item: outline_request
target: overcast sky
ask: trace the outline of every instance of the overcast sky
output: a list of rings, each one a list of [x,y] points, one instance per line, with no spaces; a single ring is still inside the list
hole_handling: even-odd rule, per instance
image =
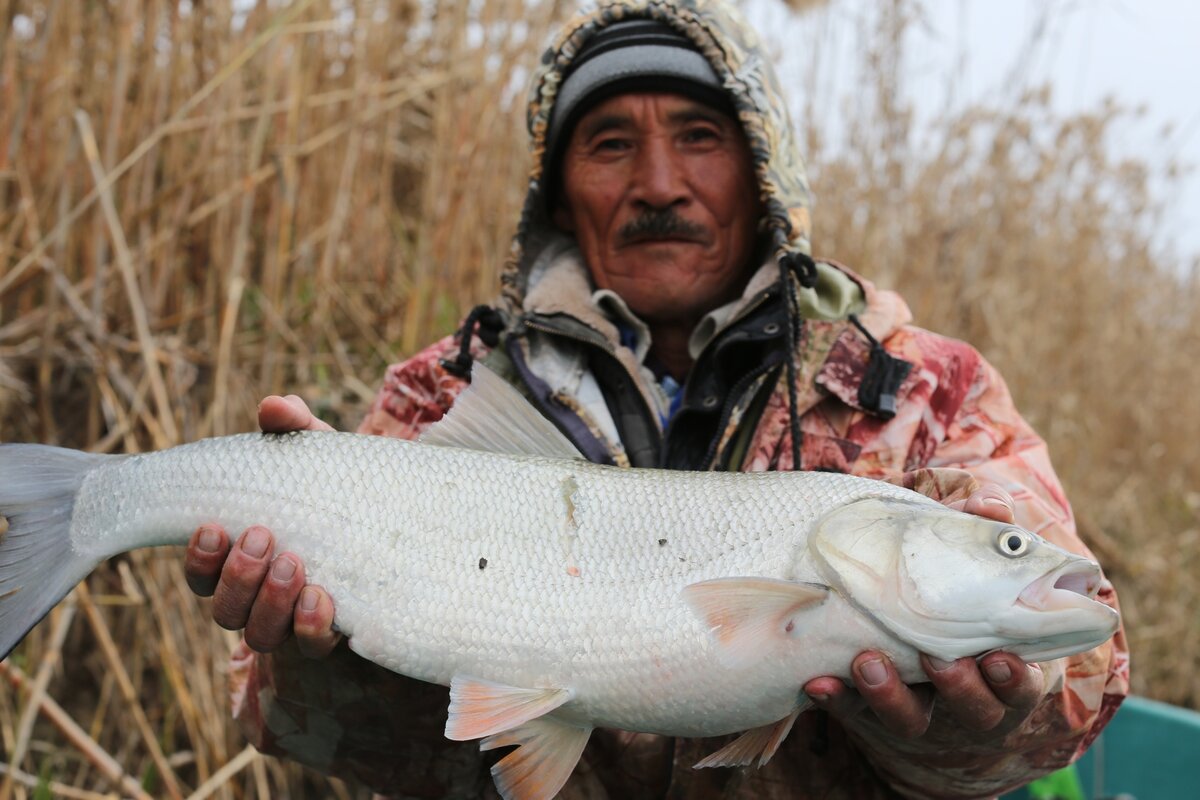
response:
[[[1098,108],[1107,95],[1127,106],[1145,106],[1145,116],[1118,127],[1111,143],[1115,156],[1140,158],[1156,166],[1172,158],[1200,167],[1200,1],[1184,0],[923,0],[927,23],[916,30],[908,48],[913,93],[919,113],[932,114],[950,106],[960,108],[976,100],[1002,100],[1027,87],[1052,84],[1055,107],[1063,113]],[[853,49],[860,40],[858,23],[879,0],[832,0],[826,7],[803,16],[798,32],[788,21],[780,0],[750,0],[744,5],[751,20],[782,60],[781,71],[794,77],[810,76],[815,63],[822,72],[816,86],[829,95],[818,99],[820,109],[836,115],[840,98],[853,89]],[[1159,242],[1176,248],[1185,261],[1200,259],[1200,171],[1186,176]],[[817,40],[827,42],[828,52],[812,54],[790,45]],[[1039,48],[1028,49],[1038,24],[1045,25]],[[1161,134],[1168,124],[1172,132],[1164,139]]]

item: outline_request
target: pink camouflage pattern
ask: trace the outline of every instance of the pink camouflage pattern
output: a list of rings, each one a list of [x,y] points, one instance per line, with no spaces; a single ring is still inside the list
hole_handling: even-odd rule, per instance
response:
[[[1116,711],[1129,688],[1128,652],[1123,631],[1094,651],[1045,664],[1047,693],[1023,725],[1003,735],[971,733],[937,713],[927,734],[911,741],[892,736],[866,713],[848,730],[824,714],[804,713],[774,759],[761,769],[691,769],[730,739],[676,740],[654,735],[597,730],[560,797],[570,800],[609,798],[769,798],[973,798],[994,796],[1072,761],[1084,751]],[[900,483],[947,503],[965,497],[978,480],[1000,483],[1015,497],[1017,522],[1071,551],[1088,554],[1043,442],[1019,415],[999,374],[970,346],[908,325],[909,313],[901,298],[861,280],[869,305],[861,320],[893,353],[915,365],[900,389],[899,413],[887,422],[859,408],[856,392],[870,352],[864,338],[844,322],[808,322],[798,370],[804,468],[833,470]],[[442,737],[448,690],[392,674],[339,647],[330,661],[306,661],[289,647],[270,655],[256,655],[241,645],[230,668],[234,713],[250,740],[263,752],[289,757],[335,775],[356,779],[391,797],[496,797],[486,770],[496,756],[479,753],[474,743],[451,743]],[[458,347],[450,337],[388,370],[382,387],[358,432],[413,438],[444,414],[466,384],[441,368],[438,360]],[[785,388],[781,382],[771,396],[741,466],[745,471],[784,470],[792,468]],[[1116,593],[1106,580],[1098,599],[1117,609]],[[487,351],[475,340],[476,357]]]

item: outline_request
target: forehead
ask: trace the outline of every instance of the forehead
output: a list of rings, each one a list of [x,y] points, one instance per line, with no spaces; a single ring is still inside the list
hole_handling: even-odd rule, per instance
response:
[[[623,127],[635,128],[650,122],[673,124],[684,124],[700,119],[731,128],[737,127],[737,123],[725,112],[682,94],[662,92],[626,92],[599,102],[581,117],[575,128],[575,136],[586,135],[598,128]]]

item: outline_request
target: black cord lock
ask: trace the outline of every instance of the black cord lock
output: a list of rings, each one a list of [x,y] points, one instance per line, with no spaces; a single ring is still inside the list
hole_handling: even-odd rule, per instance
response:
[[[849,318],[852,323],[868,340],[871,347],[869,361],[858,391],[858,403],[866,410],[884,419],[890,419],[895,416],[897,409],[897,395],[900,387],[912,368],[912,364],[889,354],[880,343],[867,330],[853,313]]]

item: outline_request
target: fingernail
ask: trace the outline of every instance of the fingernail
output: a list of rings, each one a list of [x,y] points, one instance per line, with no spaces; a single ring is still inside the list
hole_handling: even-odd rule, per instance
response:
[[[1005,500],[994,497],[986,497],[981,500],[983,505],[1002,507],[1007,509],[1011,507],[1009,505]]]
[[[259,558],[266,554],[270,539],[268,532],[261,528],[252,528],[246,532],[242,545],[242,550],[252,557]]]
[[[822,705],[826,703],[829,699],[829,695],[825,694],[808,694],[809,697],[814,703]]]
[[[316,590],[311,587],[306,587],[302,592],[299,601],[299,606],[302,611],[311,612],[317,608],[319,598]]]
[[[984,671],[990,682],[1000,684],[1008,682],[1012,678],[1012,673],[1008,664],[1002,661],[997,661],[989,664],[984,667]]]
[[[296,570],[296,566],[292,559],[285,557],[279,557],[274,563],[272,570],[272,577],[276,580],[282,582],[288,582],[295,574]]]
[[[954,665],[955,661],[945,661],[939,658],[927,654],[926,658],[935,671],[940,672],[947,670]]]
[[[214,553],[218,551],[220,543],[220,536],[217,531],[211,528],[203,528],[197,540],[197,546],[200,551],[208,553]]]
[[[888,674],[887,670],[882,661],[878,659],[873,659],[863,663],[859,669],[860,675],[866,684],[873,687],[881,685],[887,680]]]

